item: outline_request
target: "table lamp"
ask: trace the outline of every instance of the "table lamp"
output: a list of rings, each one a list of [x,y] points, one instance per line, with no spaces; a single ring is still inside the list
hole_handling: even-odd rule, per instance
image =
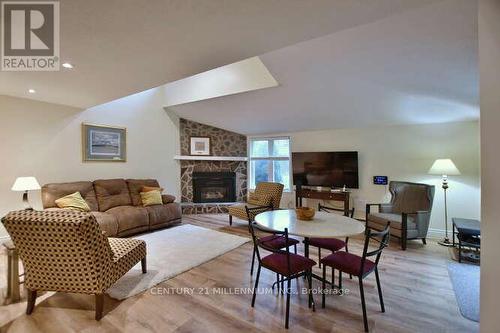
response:
[[[442,175],[442,186],[444,193],[444,203],[445,225],[445,239],[437,243],[441,245],[446,246],[452,246],[448,236],[448,226],[447,203],[447,189],[449,188],[448,181],[448,176],[453,175],[460,175],[460,172],[451,159],[437,159],[433,164],[429,170],[427,174],[438,175]]]
[[[26,211],[27,210],[33,210],[28,201],[28,191],[33,190],[37,190],[41,189],[41,188],[38,182],[35,177],[18,177],[15,182],[11,189],[13,191],[17,191],[24,192],[23,195],[23,203]]]

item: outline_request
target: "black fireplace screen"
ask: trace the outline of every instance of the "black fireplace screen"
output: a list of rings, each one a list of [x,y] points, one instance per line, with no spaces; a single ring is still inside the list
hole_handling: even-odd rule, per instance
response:
[[[223,202],[232,202],[236,201],[235,184],[236,176],[234,172],[194,172],[192,177],[193,183],[193,202],[198,203]]]

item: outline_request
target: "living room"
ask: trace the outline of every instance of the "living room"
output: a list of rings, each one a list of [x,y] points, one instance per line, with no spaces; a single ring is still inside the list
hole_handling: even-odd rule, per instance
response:
[[[495,332],[495,282],[499,276],[495,261],[498,248],[496,155],[500,44],[497,32],[500,7],[495,0],[451,0],[350,2],[220,2],[181,4],[169,1],[109,3],[57,1],[60,59],[59,70],[8,69],[5,60],[0,75],[0,151],[4,157],[0,182],[0,217],[6,217],[0,227],[1,330],[10,332],[95,330],[110,331],[354,331],[414,332],[455,330]],[[106,279],[106,290],[89,292],[85,278],[105,274],[99,269],[78,275],[77,269],[57,265],[50,252],[64,244],[61,228],[37,234],[38,227],[52,227],[62,220],[99,230],[91,241],[71,235],[68,248],[103,242],[112,250],[111,267],[121,260],[117,249],[128,248],[127,261]],[[311,268],[289,274],[266,262],[265,255],[294,259]],[[342,256],[361,258],[370,269],[360,274],[336,261]],[[47,273],[55,280],[67,273],[86,286],[75,289],[46,282]],[[262,237],[268,230],[286,244],[271,252]],[[60,207],[76,192],[80,211]],[[460,218],[481,226],[481,237],[461,225]],[[338,250],[314,245],[317,237],[340,244]],[[367,239],[371,250],[382,244],[373,258],[364,258]],[[398,211],[369,204],[387,204],[409,206]],[[36,271],[44,262],[53,273]],[[311,221],[302,221],[299,214],[314,214]],[[278,187],[260,187],[271,182]]]

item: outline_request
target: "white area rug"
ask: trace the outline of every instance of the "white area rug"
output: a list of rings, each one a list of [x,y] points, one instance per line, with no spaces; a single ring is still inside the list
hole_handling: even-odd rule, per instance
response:
[[[142,274],[140,263],[120,279],[106,293],[111,297],[120,300],[136,295],[170,278],[213,259],[249,241],[249,239],[187,224],[139,236],[133,238],[145,240],[147,245],[147,262],[148,270],[147,274]]]

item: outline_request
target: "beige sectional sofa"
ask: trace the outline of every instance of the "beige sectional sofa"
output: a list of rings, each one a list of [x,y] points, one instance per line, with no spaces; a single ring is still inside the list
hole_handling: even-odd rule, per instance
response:
[[[44,209],[58,209],[54,200],[78,191],[86,201],[102,230],[110,237],[116,236],[120,237],[170,226],[181,222],[181,209],[179,204],[175,202],[175,197],[171,195],[162,195],[163,204],[143,207],[140,195],[143,186],[160,187],[156,179],[106,179],[102,180],[47,184],[42,187],[42,201]]]

